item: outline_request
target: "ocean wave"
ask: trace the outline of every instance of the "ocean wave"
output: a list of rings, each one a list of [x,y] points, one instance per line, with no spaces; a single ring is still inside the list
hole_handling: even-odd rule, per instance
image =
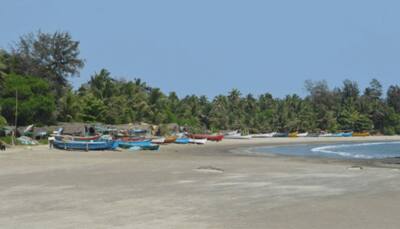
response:
[[[370,143],[364,143],[350,144],[330,145],[312,148],[311,151],[315,153],[320,153],[333,154],[338,155],[344,157],[352,158],[369,159],[375,158],[378,156],[372,156],[367,154],[347,152],[342,150],[341,151],[337,151],[335,150],[342,149],[351,147],[370,146],[382,145],[393,144],[400,144],[400,142],[372,142]]]

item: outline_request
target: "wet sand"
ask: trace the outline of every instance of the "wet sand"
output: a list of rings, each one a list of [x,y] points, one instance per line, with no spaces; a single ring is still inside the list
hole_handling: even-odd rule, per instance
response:
[[[399,228],[400,196],[400,171],[395,163],[388,166],[380,161],[343,161],[324,159],[314,159],[287,157],[270,154],[264,155],[246,154],[246,147],[280,144],[308,144],[326,142],[400,140],[400,137],[369,137],[367,138],[296,138],[240,140],[227,140],[202,146],[186,145],[166,145],[156,152],[146,151],[140,152],[118,151],[85,152],[49,150],[45,146],[16,148],[0,153],[0,228],[301,228]],[[354,165],[362,166],[362,169],[349,168]]]

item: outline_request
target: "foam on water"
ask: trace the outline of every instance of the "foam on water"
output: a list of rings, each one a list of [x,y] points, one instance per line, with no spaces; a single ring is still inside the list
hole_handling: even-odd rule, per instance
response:
[[[258,152],[272,152],[277,154],[281,154],[297,156],[311,156],[324,157],[343,158],[366,159],[381,158],[400,157],[400,141],[398,142],[382,142],[360,143],[333,144],[331,145],[321,145],[316,147],[315,145],[303,145],[271,147],[264,147],[255,150]]]
[[[348,148],[362,147],[369,146],[385,145],[392,144],[400,144],[400,142],[374,142],[372,143],[368,143],[350,144],[330,145],[312,148],[311,150],[312,152],[316,152],[330,154],[336,154],[343,157],[358,158],[362,159],[383,158],[388,156],[384,153],[380,153],[380,155],[375,155],[378,153],[374,153],[373,155],[363,153],[359,153],[342,151],[334,151],[338,149],[341,150]]]

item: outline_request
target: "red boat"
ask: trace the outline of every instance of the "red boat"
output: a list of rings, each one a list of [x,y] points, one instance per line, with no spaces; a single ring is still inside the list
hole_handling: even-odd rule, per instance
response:
[[[222,135],[215,135],[199,134],[193,134],[189,135],[190,138],[197,139],[206,139],[210,141],[220,141],[225,137]]]

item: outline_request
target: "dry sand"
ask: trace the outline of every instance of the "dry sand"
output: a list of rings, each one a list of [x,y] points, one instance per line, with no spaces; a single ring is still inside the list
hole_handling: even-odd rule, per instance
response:
[[[131,152],[127,151],[113,152],[72,152],[57,150],[49,150],[44,146],[28,148],[24,147],[12,149],[0,153],[0,228],[186,228],[302,228],[306,229],[317,228],[400,228],[400,170],[393,164],[390,168],[376,167],[375,163],[365,162],[297,158],[269,155],[250,155],[242,153],[246,147],[257,145],[304,143],[312,143],[324,141],[361,141],[400,140],[400,137],[369,137],[365,138],[318,138],[231,140],[199,146],[189,145],[172,145],[164,146],[158,152]],[[349,169],[353,164],[362,165],[363,169]]]

